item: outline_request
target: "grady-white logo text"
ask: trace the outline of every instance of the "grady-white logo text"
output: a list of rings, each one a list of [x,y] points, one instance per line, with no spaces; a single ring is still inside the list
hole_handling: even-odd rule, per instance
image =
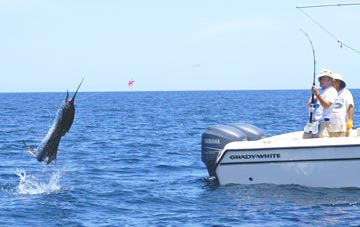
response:
[[[244,154],[246,155],[232,155],[231,154],[230,159],[234,160],[237,159],[278,159],[280,158],[280,154],[258,154],[250,155]]]

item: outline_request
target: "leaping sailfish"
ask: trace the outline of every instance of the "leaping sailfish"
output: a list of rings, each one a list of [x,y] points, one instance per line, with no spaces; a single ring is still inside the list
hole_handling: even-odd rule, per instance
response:
[[[75,108],[74,103],[76,95],[84,79],[82,79],[76,91],[71,99],[69,97],[69,93],[68,91],[65,99],[58,110],[56,117],[46,136],[42,141],[38,148],[34,150],[30,147],[24,142],[24,145],[27,151],[40,162],[45,160],[47,157],[47,165],[57,158],[57,153],[59,144],[61,139],[70,129],[74,119],[75,113]]]

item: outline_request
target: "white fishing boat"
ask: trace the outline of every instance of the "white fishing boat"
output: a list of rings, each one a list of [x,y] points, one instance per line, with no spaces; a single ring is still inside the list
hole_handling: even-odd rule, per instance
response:
[[[209,127],[207,131],[202,134],[202,159],[208,170],[210,177],[216,177],[221,185],[234,184],[259,184],[263,183],[278,184],[294,184],[315,187],[328,187],[332,188],[347,187],[360,187],[360,166],[360,130],[352,130],[349,137],[318,138],[308,139],[302,139],[303,131],[294,132],[270,137],[264,137],[263,131],[253,125],[245,124],[234,124],[230,125],[220,125]]]
[[[316,187],[328,187],[332,188],[347,187],[360,187],[360,165],[360,129],[351,130],[349,137],[315,138],[303,139],[303,131],[287,133],[270,137],[264,137],[263,131],[253,125],[241,124],[220,125],[209,127],[207,131],[202,134],[202,160],[206,165],[210,177],[218,180],[221,185],[232,184],[259,184],[263,183],[278,184],[293,184]],[[360,54],[360,52],[338,39],[302,10],[306,8],[360,5],[360,3],[343,3],[341,4],[313,5],[296,7],[301,11],[321,28],[333,37],[338,43]],[[316,58],[313,44],[307,33],[301,30],[311,44],[314,65],[313,86],[315,86]],[[312,120],[312,113],[310,113],[309,122],[304,131],[309,132],[317,132],[317,125]],[[311,101],[314,103],[314,94]]]

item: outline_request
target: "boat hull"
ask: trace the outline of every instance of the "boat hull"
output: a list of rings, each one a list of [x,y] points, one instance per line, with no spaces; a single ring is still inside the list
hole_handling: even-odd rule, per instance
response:
[[[232,184],[258,184],[262,183],[281,184],[295,184],[316,187],[329,187],[333,188],[346,187],[360,187],[360,137],[344,138],[332,138],[310,139],[306,140],[299,138],[300,133],[295,134],[290,134],[280,137],[269,138],[257,141],[245,142],[236,142],[228,144],[219,155],[216,164],[216,176],[221,185]]]

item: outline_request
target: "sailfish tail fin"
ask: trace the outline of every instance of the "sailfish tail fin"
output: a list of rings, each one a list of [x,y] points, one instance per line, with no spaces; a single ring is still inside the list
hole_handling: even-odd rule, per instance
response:
[[[23,141],[23,144],[26,150],[34,157],[36,157],[36,154],[34,150],[30,147]]]

